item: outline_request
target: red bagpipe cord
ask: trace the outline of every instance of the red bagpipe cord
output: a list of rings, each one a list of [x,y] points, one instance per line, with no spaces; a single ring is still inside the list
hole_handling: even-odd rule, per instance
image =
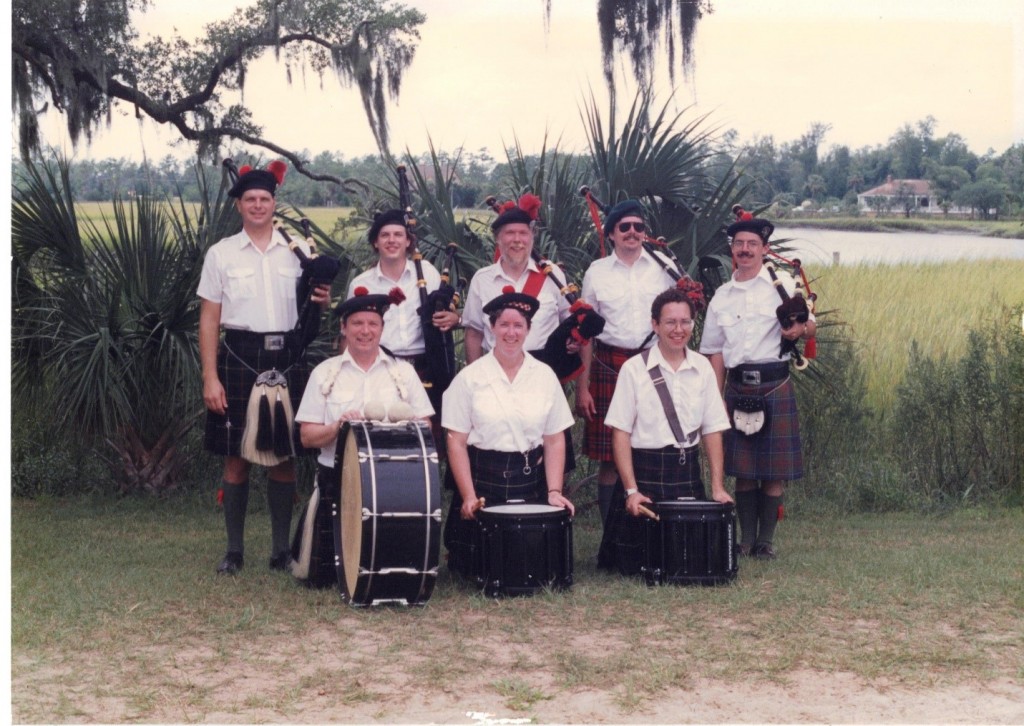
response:
[[[803,357],[809,360],[816,357],[816,337],[808,337],[805,342]],[[799,268],[800,276],[804,287],[805,293],[808,297],[811,292],[808,279],[802,265]],[[769,255],[790,266],[795,267],[794,261],[785,258],[769,249]]]
[[[606,256],[605,237],[602,223],[600,219],[600,211],[597,204],[588,191],[586,198],[590,214],[598,234],[600,254],[602,258]]]

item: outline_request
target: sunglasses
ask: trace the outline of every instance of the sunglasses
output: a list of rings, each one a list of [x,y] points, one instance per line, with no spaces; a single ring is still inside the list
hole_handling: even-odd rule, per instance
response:
[[[620,222],[617,226],[617,230],[621,233],[627,233],[631,229],[636,232],[644,232],[646,229],[646,224],[642,222]]]

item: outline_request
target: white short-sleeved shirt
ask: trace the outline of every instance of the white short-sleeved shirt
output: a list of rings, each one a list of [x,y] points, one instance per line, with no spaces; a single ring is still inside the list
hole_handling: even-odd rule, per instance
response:
[[[640,348],[651,329],[651,306],[656,296],[676,283],[645,249],[632,265],[626,265],[613,253],[592,263],[584,276],[581,295],[606,321],[603,332],[596,338],[607,345],[628,349]]]
[[[684,434],[696,431],[707,434],[730,429],[730,422],[717,383],[715,373],[707,359],[695,351],[687,350],[685,358],[678,371],[671,370],[657,345],[651,349],[646,366],[641,355],[633,356],[622,366],[605,420],[606,425],[630,434],[632,448],[655,449],[677,445],[662,404],[648,370],[658,365],[667,385]]]
[[[288,247],[282,235],[276,229],[265,252],[260,252],[253,244],[246,232],[242,230],[237,234],[223,239],[211,246],[206,255],[197,292],[199,297],[221,305],[220,325],[224,328],[262,333],[292,330],[298,317],[296,300],[297,284],[302,271],[298,258]],[[308,254],[308,244],[299,240],[300,247]]]
[[[543,436],[558,433],[573,425],[573,417],[556,376],[547,365],[526,354],[522,366],[511,383],[492,353],[488,353],[459,372],[443,396],[442,425],[449,430],[468,434],[467,443],[478,448],[507,452],[525,452],[543,444]]]
[[[538,267],[531,258],[523,273],[516,280],[507,276],[499,262],[480,269],[472,278],[466,298],[463,315],[463,325],[483,333],[483,351],[490,351],[494,345],[494,336],[483,310],[484,305],[501,294],[504,287],[509,284],[521,293],[531,271],[537,271]],[[524,343],[524,350],[533,351],[542,349],[550,336],[569,312],[569,304],[551,279],[546,276],[537,297],[541,305],[532,319],[530,330]],[[564,279],[564,272],[556,266],[555,273],[560,279]]]
[[[781,341],[781,328],[775,310],[781,303],[781,298],[774,285],[766,268],[762,266],[758,274],[748,281],[736,281],[735,276],[716,291],[709,305],[701,338],[700,351],[706,355],[722,353],[725,367],[731,369],[743,364],[775,363],[789,359],[788,355],[780,359]],[[790,296],[794,293],[795,283],[789,274],[780,274],[779,279]]]
[[[415,417],[430,417],[434,412],[428,397],[413,367],[407,362],[392,359],[381,351],[368,371],[363,371],[347,351],[331,358],[314,367],[295,417],[296,422],[325,424],[337,421],[344,412],[352,410],[362,410],[368,401],[380,402],[386,409],[403,399],[411,406]],[[336,441],[319,451],[318,462],[329,467],[335,466]]]
[[[397,282],[385,276],[381,271],[379,263],[354,278],[348,288],[346,299],[353,297],[355,288],[361,286],[366,288],[370,294],[387,294],[397,285],[407,297],[401,304],[391,306],[384,315],[384,325],[381,341],[382,345],[397,355],[405,357],[419,355],[425,352],[422,326],[418,311],[421,305],[417,276],[414,263],[411,259],[406,261],[406,266]],[[440,284],[440,274],[430,262],[422,260],[425,289],[428,293],[437,289]]]

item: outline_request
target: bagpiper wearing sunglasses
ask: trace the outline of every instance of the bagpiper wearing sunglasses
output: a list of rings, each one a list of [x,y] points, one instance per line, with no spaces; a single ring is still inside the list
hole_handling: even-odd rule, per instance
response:
[[[735,269],[731,280],[717,289],[707,311],[699,350],[710,358],[734,426],[725,435],[725,472],[736,479],[736,503],[741,533],[741,553],[764,559],[774,559],[773,534],[782,513],[785,481],[802,478],[802,454],[794,389],[789,377],[789,352],[783,349],[782,342],[814,337],[816,325],[812,314],[783,330],[776,312],[780,297],[764,264],[773,228],[772,222],[747,215],[727,228]],[[784,275],[781,281],[790,296],[794,295],[794,282]]]
[[[582,295],[606,321],[603,332],[596,338],[595,345],[584,347],[580,352],[584,367],[577,384],[577,410],[586,421],[584,454],[600,463],[598,474],[598,497],[602,520],[606,520],[617,476],[612,451],[612,431],[604,423],[620,369],[626,360],[652,344],[649,340],[651,305],[658,294],[674,284],[674,279],[642,247],[647,233],[643,206],[636,200],[626,200],[606,209],[603,228],[605,235],[614,245],[613,253],[592,263],[583,277]]]

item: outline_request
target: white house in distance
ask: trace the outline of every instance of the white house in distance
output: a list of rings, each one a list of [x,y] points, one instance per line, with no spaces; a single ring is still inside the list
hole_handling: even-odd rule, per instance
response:
[[[911,214],[943,214],[937,200],[932,194],[929,181],[918,179],[893,179],[890,174],[885,183],[858,195],[858,207],[861,213],[872,215],[883,213],[905,214],[909,207]]]

